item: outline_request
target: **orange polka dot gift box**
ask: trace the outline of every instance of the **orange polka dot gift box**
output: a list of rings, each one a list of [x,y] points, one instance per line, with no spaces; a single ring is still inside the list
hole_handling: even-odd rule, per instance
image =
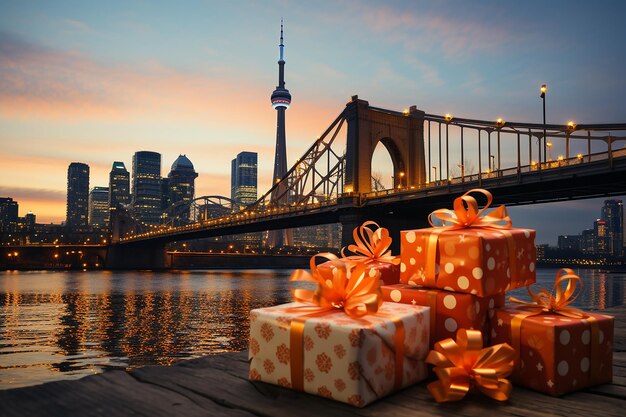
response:
[[[262,381],[340,401],[361,407],[394,391],[425,379],[427,375],[425,360],[428,352],[429,330],[429,308],[425,307],[388,303],[383,303],[380,294],[379,277],[370,277],[362,263],[352,268],[337,259],[335,273],[329,275],[317,269],[312,259],[311,274],[300,270],[295,272],[292,281],[308,281],[317,283],[317,290],[297,289],[292,291],[297,302],[251,311],[249,349],[250,369],[249,378],[254,381]]]
[[[579,278],[570,269],[563,269],[557,274],[554,295],[543,288],[537,295],[530,292],[533,302],[527,303],[514,299],[515,305],[502,309],[498,309],[492,319],[492,343],[509,343],[516,352],[515,367],[511,378],[515,384],[556,396],[612,381],[612,355],[614,318],[606,315],[589,313],[570,307]],[[564,291],[561,286],[568,283]]]
[[[383,300],[398,303],[426,306],[430,307],[430,330],[431,338],[430,343],[431,349],[436,342],[449,338],[454,338],[459,328],[480,330],[488,342],[490,320],[495,313],[495,309],[505,305],[505,295],[501,294],[485,297],[480,297],[470,294],[452,292],[443,290],[414,287],[402,284],[381,286]]]
[[[429,222],[435,217],[443,221],[443,226],[403,231],[401,233],[401,249],[400,282],[409,285],[443,289],[451,291],[473,294],[482,297],[503,293],[509,290],[534,283],[536,278],[535,264],[536,260],[535,231],[530,229],[512,228],[512,223],[506,212],[505,206],[501,206],[483,216],[484,212],[492,202],[492,196],[487,190],[475,189],[454,200],[454,211],[443,209],[436,210],[429,215]],[[480,192],[487,197],[487,205],[479,211],[476,199],[469,194]]]

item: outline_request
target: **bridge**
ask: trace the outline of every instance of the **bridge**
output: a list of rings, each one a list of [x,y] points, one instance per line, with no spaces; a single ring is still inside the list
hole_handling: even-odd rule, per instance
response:
[[[367,219],[376,220],[389,228],[397,246],[400,229],[425,227],[428,213],[436,208],[451,206],[452,197],[479,186],[493,192],[497,204],[517,205],[626,194],[626,150],[623,145],[626,124],[584,124],[548,125],[497,120],[488,121],[427,114],[414,106],[402,112],[373,107],[366,101],[353,96],[341,113],[284,176],[253,204],[239,211],[212,218],[196,216],[191,223],[163,225],[129,231],[120,226],[114,227],[113,243],[109,249],[108,267],[151,267],[164,264],[164,245],[169,242],[332,223],[342,223],[342,242],[350,242],[352,229]],[[393,166],[393,187],[384,191],[372,188],[372,157],[379,142],[389,151]]]

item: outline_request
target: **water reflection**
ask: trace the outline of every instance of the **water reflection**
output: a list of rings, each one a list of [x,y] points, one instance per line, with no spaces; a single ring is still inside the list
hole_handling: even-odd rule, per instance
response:
[[[265,271],[152,273],[148,272],[92,272],[6,273],[0,277],[0,388],[15,387],[53,380],[79,377],[111,367],[122,368],[151,364],[169,364],[178,359],[195,357],[210,353],[241,350],[247,348],[248,314],[251,309],[291,301],[287,283],[289,271]]]
[[[26,386],[53,380],[77,378],[109,368],[126,368],[149,364],[169,364],[178,359],[196,357],[211,353],[242,350],[247,347],[249,310],[284,303],[292,300],[287,284],[290,271],[251,271],[185,271],[166,273],[136,272],[8,272],[0,274],[0,388]],[[608,274],[590,270],[579,270],[584,282],[582,293],[573,305],[586,309],[602,309],[625,303],[624,289],[626,274]],[[539,269],[538,287],[551,288],[556,271]],[[519,289],[509,294],[521,298],[528,298],[525,289]]]

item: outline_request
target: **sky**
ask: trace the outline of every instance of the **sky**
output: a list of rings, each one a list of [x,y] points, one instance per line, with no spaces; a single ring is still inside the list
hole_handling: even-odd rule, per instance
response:
[[[488,120],[499,118],[524,122],[541,123],[540,84],[548,84],[547,123],[597,123],[626,122],[626,25],[626,3],[619,1],[527,1],[523,2],[481,1],[230,1],[105,1],[0,1],[0,197],[11,196],[20,203],[20,216],[31,210],[40,222],[62,222],[65,217],[67,166],[74,161],[87,163],[91,169],[90,186],[106,186],[113,161],[123,161],[130,170],[133,153],[141,149],[162,153],[162,175],[166,175],[178,154],[187,154],[197,170],[196,195],[230,195],[230,161],[242,150],[259,153],[259,195],[270,188],[277,118],[268,98],[276,85],[280,18],[285,20],[286,81],[293,98],[287,117],[288,162],[294,162],[339,114],[354,93],[377,107],[401,110],[413,105],[429,113]],[[514,226],[538,228],[538,243],[555,243],[557,234],[574,234],[591,226],[600,213],[603,198],[512,208]],[[387,154],[375,159],[384,164]]]

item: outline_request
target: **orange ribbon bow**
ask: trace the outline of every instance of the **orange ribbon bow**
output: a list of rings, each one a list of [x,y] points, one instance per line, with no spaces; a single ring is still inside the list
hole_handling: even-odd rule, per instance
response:
[[[353,269],[330,252],[312,256],[310,263],[311,273],[304,270],[295,270],[290,277],[290,282],[311,283],[316,284],[314,290],[303,288],[290,288],[295,300],[299,302],[309,303],[327,310],[334,309],[343,310],[349,317],[356,318],[376,313],[382,303],[382,294],[380,289],[379,274],[378,270],[372,277],[367,272],[364,263],[356,264]],[[328,271],[318,269],[316,265],[316,257],[323,257],[331,261],[331,267]]]
[[[461,329],[457,333],[457,341],[450,338],[437,342],[426,358],[426,362],[435,365],[434,371],[440,380],[428,384],[428,389],[437,402],[445,402],[461,400],[473,386],[491,398],[501,401],[508,400],[513,385],[505,378],[513,372],[514,352],[510,345],[505,343],[489,347],[483,348],[482,336],[481,331]]]
[[[580,277],[576,275],[572,269],[567,268],[563,268],[557,272],[554,286],[551,292],[543,287],[537,294],[533,293],[529,285],[527,289],[532,301],[531,303],[511,297],[509,301],[521,304],[517,308],[531,312],[528,316],[537,315],[543,313],[553,313],[558,314],[572,318],[585,318],[589,316],[581,310],[573,307],[568,307],[579,295],[573,296],[579,283],[583,286]],[[564,290],[562,284],[564,283],[567,284]]]
[[[377,261],[378,262],[389,263],[395,265],[399,265],[400,261],[400,257],[392,256],[389,248],[392,242],[392,240],[387,229],[379,226],[376,222],[371,221],[367,221],[353,230],[353,235],[355,243],[348,246],[348,250],[358,255],[345,256],[344,251],[345,247],[341,252],[342,257],[347,260],[352,265],[357,262],[361,262],[366,264]],[[370,225],[376,226],[375,230],[370,229]]]
[[[454,200],[453,206],[454,210],[444,209],[438,209],[430,213],[428,219],[431,226],[435,227],[432,221],[432,216],[434,216],[442,221],[444,227],[451,229],[458,229],[470,227],[478,227],[500,229],[510,229],[512,226],[512,222],[507,213],[506,207],[502,205],[498,207],[491,212],[483,216],[482,215],[491,204],[493,199],[492,195],[489,191],[482,189],[472,189]],[[481,193],[487,197],[487,204],[483,208],[479,210],[477,200],[469,194],[474,192]],[[452,224],[446,226],[446,222]]]

